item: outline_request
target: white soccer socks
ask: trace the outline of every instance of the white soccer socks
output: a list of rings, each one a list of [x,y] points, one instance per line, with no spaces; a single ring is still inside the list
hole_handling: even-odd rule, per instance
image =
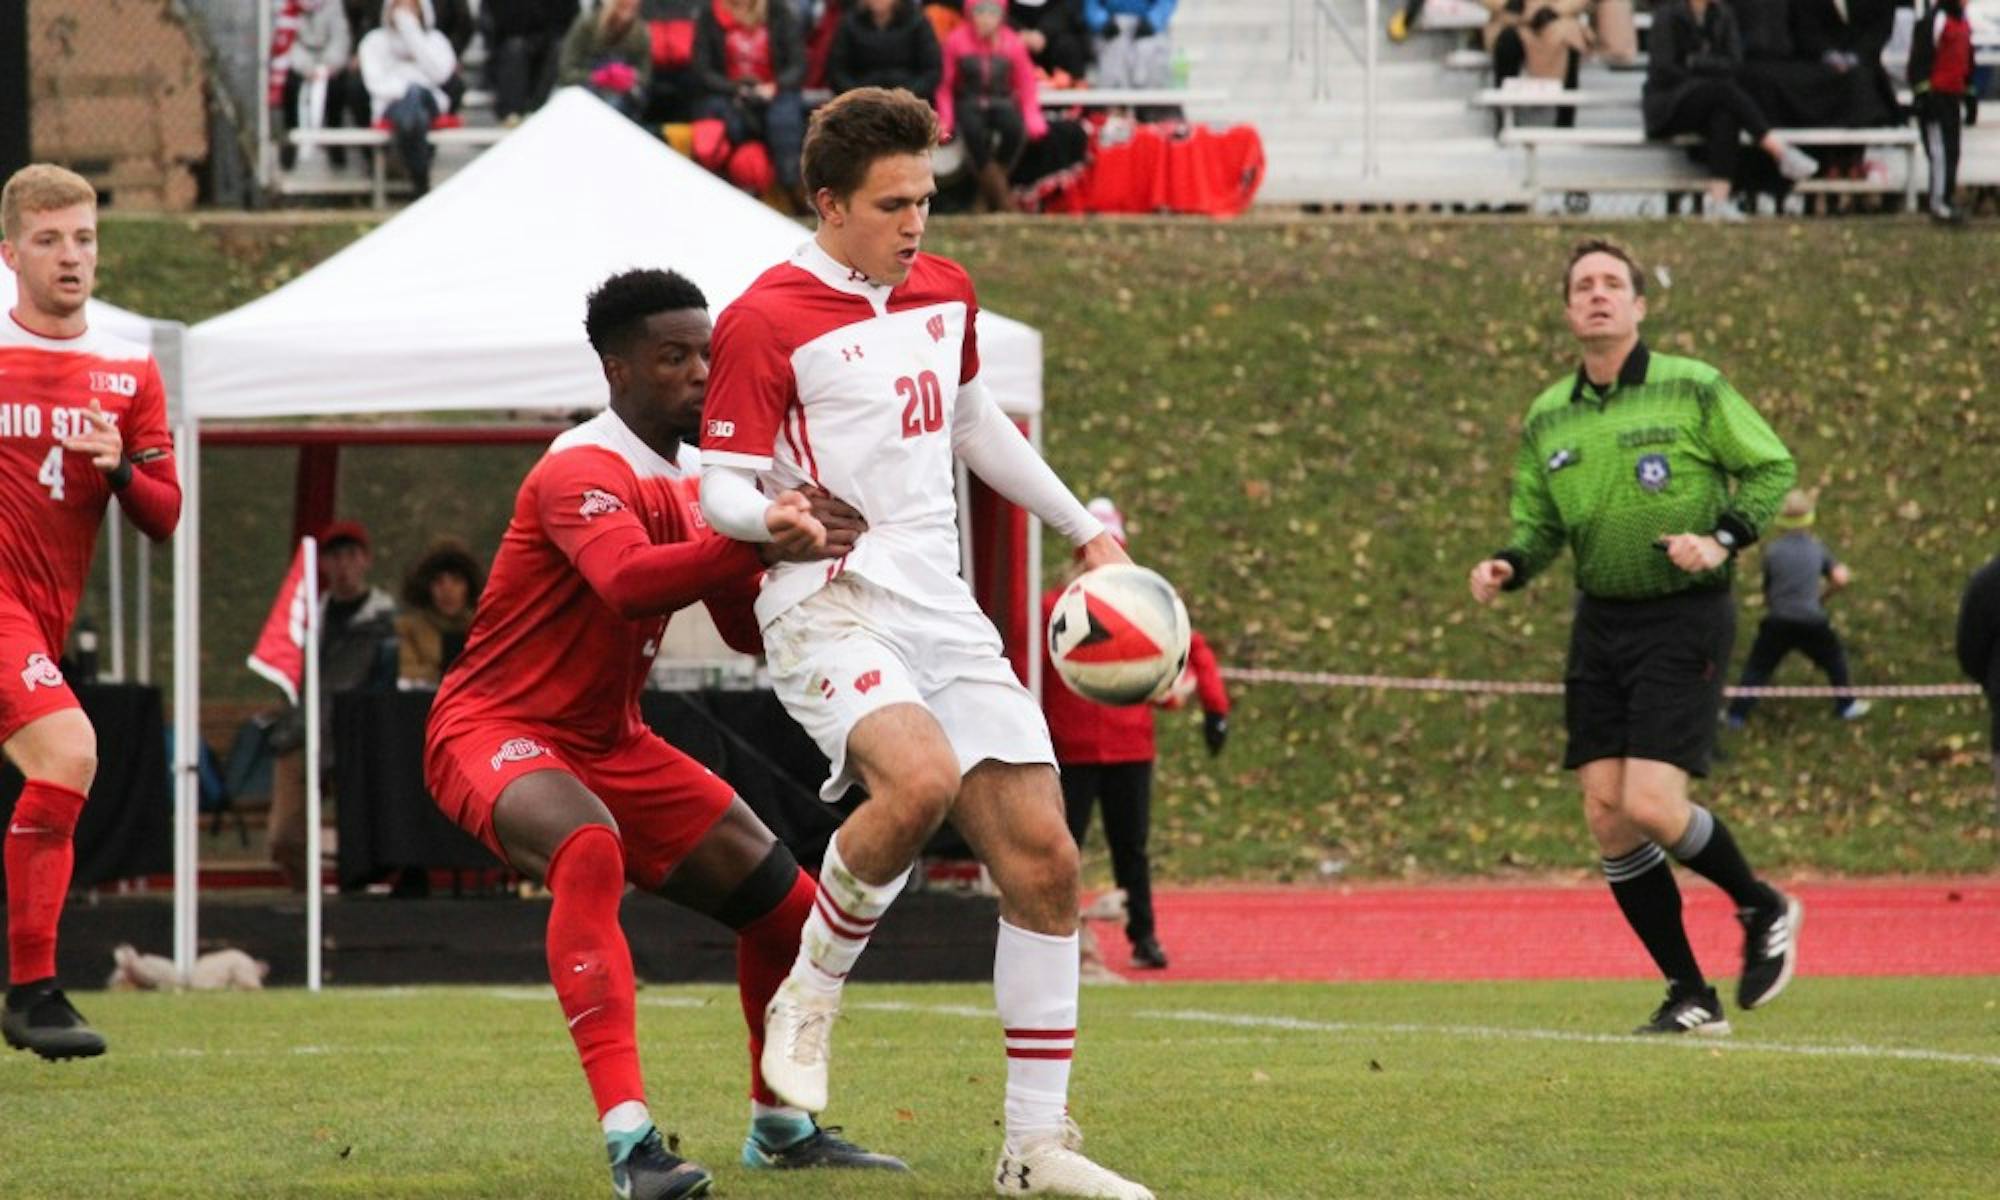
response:
[[[789,978],[802,986],[821,993],[838,991],[871,937],[877,923],[903,889],[910,876],[911,867],[886,884],[870,884],[856,877],[841,859],[837,834],[829,843],[822,864],[817,898],[801,932],[801,947]]]
[[[1004,1030],[1007,1058],[1005,1106],[1007,1140],[1010,1146],[1063,1129],[1078,1010],[1079,944],[1076,934],[1060,937],[1030,932],[1001,920],[999,926],[994,969],[996,1008]]]
[[[872,885],[855,877],[840,858],[837,837],[830,842],[823,861],[818,894],[802,929],[799,953],[790,973],[770,1000],[765,1012],[765,1044],[758,1064],[766,1084],[781,1100],[813,1114],[827,1106],[831,1032],[845,979],[870,938],[877,922],[908,881],[910,869],[884,885]]]

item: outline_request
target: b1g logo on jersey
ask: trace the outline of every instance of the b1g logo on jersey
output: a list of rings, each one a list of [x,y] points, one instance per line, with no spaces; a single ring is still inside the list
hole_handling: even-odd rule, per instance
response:
[[[1663,491],[1668,485],[1671,479],[1671,470],[1667,457],[1663,454],[1647,454],[1638,459],[1635,468],[1635,478],[1641,489],[1649,493],[1657,493]]]
[[[721,420],[709,420],[706,427],[707,436],[715,438],[725,438],[732,437],[735,432],[735,426],[733,421]]]
[[[136,395],[138,385],[136,376],[128,373],[92,371],[89,374],[89,386],[92,391],[110,393],[129,398]]]
[[[625,507],[624,503],[616,496],[599,489],[586,489],[579,507],[579,515],[587,521],[597,516],[623,511]]]
[[[498,772],[505,764],[529,760],[547,755],[549,751],[533,739],[525,737],[509,738],[490,759],[491,769]]]
[[[882,674],[880,670],[872,669],[861,674],[854,680],[853,687],[858,693],[865,695],[873,688],[880,685],[882,681]]]
[[[60,669],[44,652],[30,653],[26,661],[26,668],[19,674],[26,689],[31,692],[38,686],[50,688],[61,687],[64,682]]]

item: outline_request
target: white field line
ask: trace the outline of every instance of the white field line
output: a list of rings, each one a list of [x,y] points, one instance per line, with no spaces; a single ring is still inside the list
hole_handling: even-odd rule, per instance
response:
[[[1595,1045],[1622,1045],[1689,1050],[1952,1064],[2000,1069],[2000,1056],[1916,1048],[1845,1044],[1786,1043],[1725,1038],[1620,1035],[1546,1029],[1402,1022],[1341,1022],[1294,1017],[1187,1010],[1141,1010],[1128,1015],[1139,1019],[1238,1029],[1260,1029],[1350,1036],[1445,1036],[1472,1040],[1529,1041]],[[122,1057],[165,1058],[308,1056],[405,1053],[401,1048],[311,1044],[285,1047],[253,1048],[166,1048]],[[993,1009],[975,1005],[918,1004],[893,1001],[852,1001],[844,1006],[850,1010],[997,1020]],[[480,994],[498,1000],[547,1002],[555,999],[552,988],[489,988]],[[713,1001],[697,997],[640,995],[637,1003],[649,1007],[688,1009],[708,1007]],[[416,995],[413,989],[395,988],[362,993],[386,998]]]
[[[1507,1040],[1656,1047],[1762,1053],[1808,1057],[1833,1057],[1928,1062],[2000,1068],[2000,1055],[1983,1055],[1927,1049],[1849,1044],[1786,1043],[1725,1038],[1621,1035],[1543,1029],[1447,1024],[1345,1022],[1290,1017],[1183,1010],[1141,1010],[1127,1015],[1140,1019],[1240,1029],[1262,1029],[1357,1036],[1444,1036],[1478,1040]],[[858,1001],[847,1004],[847,1009],[997,1019],[993,1011],[975,1006]]]

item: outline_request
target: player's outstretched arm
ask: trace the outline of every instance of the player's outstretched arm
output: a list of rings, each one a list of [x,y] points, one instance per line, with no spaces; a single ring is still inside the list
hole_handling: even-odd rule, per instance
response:
[[[987,393],[976,378],[961,385],[954,406],[952,434],[953,450],[973,473],[1002,496],[1034,514],[1083,549],[1086,567],[1129,560],[1104,531],[1102,523],[1090,514]],[[1095,543],[1112,543],[1109,550]]]

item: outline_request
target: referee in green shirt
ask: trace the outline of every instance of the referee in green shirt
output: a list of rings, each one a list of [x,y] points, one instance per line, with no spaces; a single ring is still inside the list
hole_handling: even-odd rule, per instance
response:
[[[1602,867],[1620,909],[1668,981],[1667,998],[1638,1033],[1726,1035],[1729,1023],[1690,946],[1668,854],[1730,893],[1747,938],[1736,1003],[1749,1010],[1776,997],[1792,976],[1802,907],[1755,876],[1721,819],[1688,799],[1688,778],[1707,773],[1735,627],[1730,562],[1773,517],[1797,473],[1790,453],[1752,406],[1711,365],[1649,351],[1638,335],[1646,310],[1643,275],[1629,253],[1613,243],[1594,239],[1573,249],[1564,279],[1566,318],[1584,353],[1579,371],[1544,390],[1529,408],[1515,470],[1509,544],[1470,572],[1471,593],[1481,605],[1522,586],[1571,547],[1579,592],[1565,677],[1566,767],[1578,771],[1587,822],[1603,856]]]

